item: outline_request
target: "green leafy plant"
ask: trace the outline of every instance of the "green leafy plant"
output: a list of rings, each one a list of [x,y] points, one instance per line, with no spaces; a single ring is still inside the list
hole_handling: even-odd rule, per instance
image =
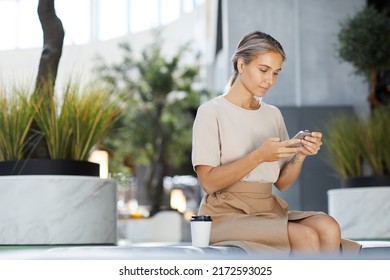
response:
[[[352,16],[340,23],[341,28],[338,34],[338,43],[336,47],[338,57],[342,60],[351,63],[355,69],[355,74],[365,77],[369,81],[370,87],[367,99],[373,109],[381,104],[376,95],[376,88],[378,81],[378,77],[381,77],[385,72],[390,70],[390,18],[385,14],[380,12],[370,5],[362,9]]]
[[[331,162],[339,176],[343,178],[351,176],[363,176],[362,163],[362,151],[360,145],[360,123],[357,117],[340,116],[331,120],[325,129],[324,138],[325,145]]]
[[[169,57],[163,54],[161,37],[157,34],[154,41],[142,50],[140,57],[136,57],[128,43],[122,43],[119,47],[123,54],[121,62],[108,66],[104,61],[100,60],[97,71],[99,79],[104,81],[112,87],[113,92],[119,93],[121,100],[126,107],[132,108],[124,113],[118,123],[118,127],[104,143],[113,153],[112,173],[120,172],[123,167],[132,169],[136,166],[147,166],[147,171],[144,177],[145,186],[152,202],[153,212],[158,211],[162,200],[163,192],[163,179],[174,168],[182,167],[190,162],[192,124],[195,112],[200,103],[200,98],[207,92],[194,89],[199,73],[199,66],[195,63],[184,63],[187,54],[191,52],[187,47],[179,48],[175,54]]]
[[[362,124],[362,130],[360,134],[360,142],[363,148],[362,151],[363,157],[371,169],[373,174],[382,176],[385,175],[390,175],[390,150],[389,146],[390,136],[390,112],[383,107],[375,109],[367,120],[364,120]]]
[[[59,105],[56,98],[46,99],[42,99],[35,105],[34,118],[46,137],[48,149],[51,159],[62,159],[87,160],[91,152],[96,145],[101,143],[113,124],[119,117],[121,110],[118,101],[114,99],[109,90],[102,86],[86,86],[83,88],[76,84],[68,83],[65,91],[63,95],[62,106]],[[45,97],[45,94],[40,95]]]
[[[24,143],[25,143],[32,120],[32,107],[28,96],[28,92],[27,88],[17,88],[15,87],[9,91],[3,87],[0,91],[0,155],[3,160],[22,159],[25,155]]]
[[[341,178],[354,177],[369,175],[376,175],[381,176],[386,175],[390,175],[390,147],[389,143],[390,135],[390,112],[384,107],[380,107],[373,111],[369,117],[360,119],[356,117],[346,116],[335,117],[326,127],[324,135],[324,142],[330,159],[336,171]],[[370,169],[370,174],[364,174],[363,166],[366,163]]]
[[[122,110],[117,100],[111,95],[109,90],[102,86],[88,86],[82,87],[75,83],[69,82],[60,101],[52,92],[52,86],[41,85],[39,94],[35,89],[34,94],[29,94],[29,90],[20,90],[15,87],[10,93],[0,95],[0,152],[3,159],[12,160],[27,159],[31,156],[26,151],[26,143],[37,143],[38,138],[44,137],[51,159],[88,160],[93,149],[102,142],[112,126],[118,119]],[[33,119],[40,130],[35,134],[29,134]],[[47,99],[49,95],[53,97]]]

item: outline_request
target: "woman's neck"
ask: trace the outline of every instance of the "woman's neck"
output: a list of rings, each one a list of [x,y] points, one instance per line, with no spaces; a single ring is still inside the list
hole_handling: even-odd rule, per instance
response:
[[[245,109],[250,110],[255,110],[259,108],[261,104],[259,100],[255,98],[254,97],[253,95],[243,88],[241,88],[235,84],[224,94],[225,98],[232,103]]]

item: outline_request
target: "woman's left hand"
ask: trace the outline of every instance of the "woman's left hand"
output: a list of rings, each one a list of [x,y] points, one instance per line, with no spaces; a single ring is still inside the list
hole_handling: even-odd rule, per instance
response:
[[[304,139],[301,140],[302,146],[300,152],[301,153],[305,155],[313,155],[317,154],[320,149],[320,147],[322,144],[322,133],[320,132],[311,132],[311,135],[309,136],[305,136]]]

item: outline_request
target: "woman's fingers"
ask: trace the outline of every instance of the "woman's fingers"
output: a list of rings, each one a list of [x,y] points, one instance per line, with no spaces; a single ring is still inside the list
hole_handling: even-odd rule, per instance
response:
[[[280,143],[279,156],[282,157],[290,157],[300,151],[301,144],[301,140],[299,139],[289,139],[291,140],[287,140]]]

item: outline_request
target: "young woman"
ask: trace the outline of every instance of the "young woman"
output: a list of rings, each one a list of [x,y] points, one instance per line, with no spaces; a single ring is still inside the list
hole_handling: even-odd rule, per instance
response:
[[[285,53],[279,42],[269,35],[261,32],[252,32],[242,38],[232,59],[234,71],[225,93],[206,102],[199,107],[193,129],[193,139],[192,162],[200,183],[206,194],[200,205],[199,214],[212,216],[213,221],[210,241],[211,245],[223,245],[238,246],[250,253],[335,253],[340,252],[342,241],[338,223],[331,217],[321,212],[299,211],[288,211],[288,206],[286,202],[272,193],[272,184],[282,191],[287,190],[298,176],[306,157],[317,154],[322,144],[322,133],[312,132],[302,139],[290,139],[283,118],[279,109],[261,101],[271,86],[275,84],[285,58]],[[361,245],[350,241],[349,244],[358,251]]]

